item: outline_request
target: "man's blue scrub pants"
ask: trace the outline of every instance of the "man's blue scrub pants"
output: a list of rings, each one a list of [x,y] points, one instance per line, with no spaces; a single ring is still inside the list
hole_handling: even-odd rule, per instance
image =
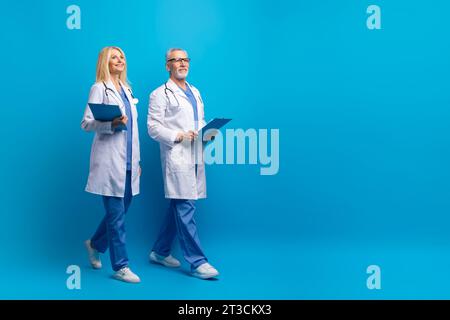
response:
[[[170,254],[173,241],[176,235],[178,235],[182,252],[186,261],[191,264],[191,269],[194,269],[208,261],[201,248],[194,217],[195,207],[195,202],[191,200],[177,199],[171,199],[170,205],[164,218],[164,220],[156,242],[153,249],[157,254],[165,257]]]

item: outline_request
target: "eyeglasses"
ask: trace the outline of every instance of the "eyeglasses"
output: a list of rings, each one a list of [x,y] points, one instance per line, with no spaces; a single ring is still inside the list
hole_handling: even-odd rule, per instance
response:
[[[166,60],[169,62],[178,62],[176,63],[181,62],[188,63],[192,60],[189,58],[173,58]]]

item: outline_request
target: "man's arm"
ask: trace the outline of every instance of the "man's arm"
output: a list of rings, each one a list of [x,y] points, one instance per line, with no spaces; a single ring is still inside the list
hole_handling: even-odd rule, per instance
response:
[[[148,132],[151,137],[157,141],[165,144],[169,146],[173,146],[177,142],[178,136],[178,131],[170,129],[165,126],[165,113],[167,102],[164,95],[156,90],[151,93],[149,101],[149,106],[148,110],[147,123]]]

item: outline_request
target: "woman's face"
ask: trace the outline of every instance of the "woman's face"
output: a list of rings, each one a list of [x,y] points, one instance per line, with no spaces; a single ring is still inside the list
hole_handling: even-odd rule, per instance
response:
[[[124,71],[125,65],[125,59],[124,57],[119,50],[115,49],[113,49],[111,53],[111,56],[109,62],[109,70],[111,74],[119,74]]]

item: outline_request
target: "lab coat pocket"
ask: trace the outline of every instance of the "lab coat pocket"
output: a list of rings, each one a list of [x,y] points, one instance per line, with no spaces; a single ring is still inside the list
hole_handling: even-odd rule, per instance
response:
[[[170,103],[166,108],[166,111],[167,115],[172,116],[173,116],[180,112],[181,108],[180,110],[181,107],[177,104]]]
[[[99,135],[94,139],[91,150],[90,165],[91,170],[93,169],[100,168],[104,168],[109,166],[109,159],[110,151],[108,147],[108,144],[103,141],[100,139],[100,135]]]
[[[180,172],[186,172],[190,169],[190,164],[188,160],[185,156],[184,153],[184,149],[181,144],[176,144],[173,148],[169,150],[166,164],[167,166],[167,170],[169,173]]]
[[[111,135],[109,134],[98,133],[97,140],[101,142],[103,142],[108,141],[111,137]]]

